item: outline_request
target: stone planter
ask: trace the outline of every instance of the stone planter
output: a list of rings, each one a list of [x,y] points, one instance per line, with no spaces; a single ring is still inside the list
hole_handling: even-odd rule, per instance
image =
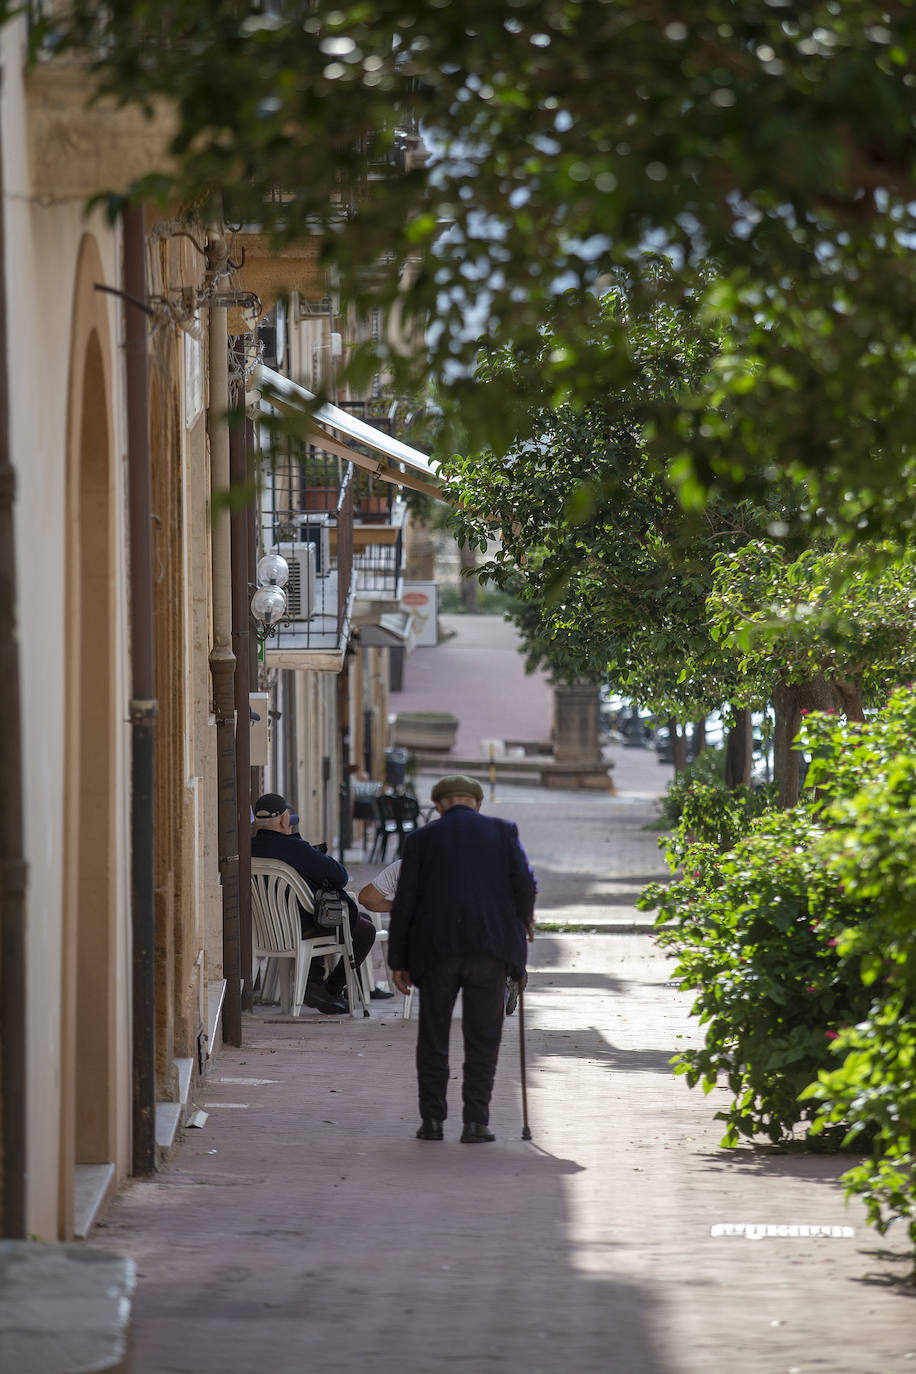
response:
[[[437,751],[446,752],[453,747],[459,722],[457,717],[448,713],[419,712],[415,713],[399,713],[393,719],[391,730],[392,744],[416,751]]]

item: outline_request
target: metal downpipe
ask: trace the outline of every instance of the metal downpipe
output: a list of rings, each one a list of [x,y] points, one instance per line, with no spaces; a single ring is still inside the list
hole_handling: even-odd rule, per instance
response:
[[[232,643],[235,656],[236,772],[238,856],[238,892],[240,972],[243,985],[242,1006],[250,1011],[252,994],[251,856],[250,835],[251,740],[249,688],[250,678],[250,523],[248,506],[235,504],[231,516],[232,603]],[[248,481],[248,426],[240,410],[244,405],[244,386],[233,385],[231,397],[233,414],[229,437],[231,483],[238,494]]]
[[[132,299],[125,304],[125,333],[130,561],[131,740],[132,762],[131,824],[132,955],[132,1173],[146,1175],[155,1170],[155,959],[154,846],[154,757],[156,713],[154,668],[152,548],[152,507],[149,402],[148,326],[146,312],[130,302],[147,303],[144,208],[132,207],[124,212],[124,293]]]
[[[217,735],[217,800],[218,856],[223,908],[223,975],[226,982],[221,1031],[227,1044],[241,1046],[241,973],[239,884],[238,803],[236,772],[235,676],[236,659],[232,647],[232,617],[230,517],[226,501],[230,480],[228,349],[227,309],[214,305],[210,307],[209,350],[210,401],[209,411],[213,637],[210,661]],[[217,275],[229,256],[224,236],[211,232],[208,244],[209,269]]]

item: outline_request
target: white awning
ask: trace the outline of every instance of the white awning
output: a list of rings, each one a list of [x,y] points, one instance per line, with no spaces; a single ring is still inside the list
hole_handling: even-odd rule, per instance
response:
[[[351,462],[383,480],[419,491],[441,500],[449,499],[436,483],[438,463],[417,450],[333,404],[324,404],[310,415],[310,442]],[[273,370],[259,364],[254,370],[248,388],[267,403],[280,409],[308,414],[316,398],[308,390]],[[377,456],[369,457],[331,434],[332,429],[337,434],[372,449]]]

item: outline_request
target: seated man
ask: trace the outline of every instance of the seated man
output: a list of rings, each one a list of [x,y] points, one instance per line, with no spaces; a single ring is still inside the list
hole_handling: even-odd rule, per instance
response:
[[[262,795],[254,804],[254,818],[257,829],[251,843],[252,857],[274,859],[285,863],[298,872],[312,892],[326,881],[329,887],[342,892],[349,876],[345,867],[330,856],[303,840],[292,828],[299,821],[292,814],[286,800],[278,793]],[[345,995],[346,971],[341,958],[325,981],[311,971],[321,967],[320,961],[314,960],[310,967],[304,1000],[305,1004],[327,1014],[342,1014],[348,1011]],[[376,931],[372,921],[360,915],[353,899],[344,892],[347,901],[354,956],[358,968],[375,943]],[[309,914],[301,911],[302,931],[304,937],[313,929]]]

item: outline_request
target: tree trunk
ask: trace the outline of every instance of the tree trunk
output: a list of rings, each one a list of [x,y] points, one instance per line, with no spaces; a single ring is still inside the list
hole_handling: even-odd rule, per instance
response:
[[[687,753],[687,742],[686,733],[680,730],[677,721],[673,718],[669,718],[669,729],[672,748],[673,763],[675,776],[686,768],[688,760]]]
[[[773,696],[775,719],[774,744],[774,772],[778,787],[778,805],[785,809],[795,805],[799,796],[800,753],[793,748],[793,742],[801,725],[802,715],[810,711],[831,711],[845,715],[847,719],[861,721],[864,717],[859,684],[847,681],[828,680],[821,674],[806,681],[794,684],[778,684]]]
[[[734,724],[728,733],[726,744],[725,773],[725,785],[731,789],[749,785],[752,765],[753,739],[751,712],[748,707],[734,711]]]
[[[477,612],[479,584],[477,577],[473,575],[463,576],[466,570],[476,569],[477,565],[476,551],[469,545],[465,543],[459,550],[462,575],[459,580],[459,586],[462,605],[464,612],[472,614]]]
[[[848,721],[861,722],[865,719],[861,695],[861,689],[859,683],[834,680],[829,684],[836,698],[839,698],[840,708]]]
[[[695,759],[707,748],[706,733],[706,723],[705,719],[700,719],[695,722],[693,726],[693,734],[692,738],[693,754]]]
[[[774,716],[775,717],[773,742],[774,760],[774,774],[778,787],[778,806],[784,810],[797,804],[799,792],[799,758],[792,745],[801,721],[800,708],[797,701],[796,685],[779,683],[773,693]]]

